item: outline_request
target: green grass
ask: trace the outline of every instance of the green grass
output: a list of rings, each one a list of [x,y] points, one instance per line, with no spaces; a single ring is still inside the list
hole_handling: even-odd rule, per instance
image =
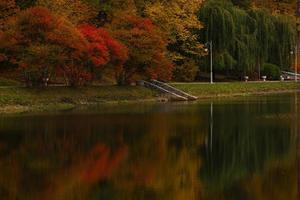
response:
[[[22,85],[20,83],[14,80],[12,80],[0,77],[0,87],[3,86],[17,86]]]
[[[152,101],[158,100],[158,97],[162,97],[156,92],[142,87],[134,86],[128,86],[124,87],[116,86],[91,86],[89,87],[78,88],[56,87],[50,87],[42,89],[18,87],[0,87],[0,113],[10,113],[21,112],[38,111],[65,110],[73,108],[78,105],[85,105],[94,104],[135,102]],[[176,87],[201,98],[208,98],[230,96],[237,96],[255,94],[278,92],[282,92],[300,89],[300,84],[296,84],[292,82],[259,82],[240,83],[218,83],[214,84],[192,83],[172,83]]]
[[[92,104],[100,103],[123,102],[145,100],[150,100],[155,98],[157,92],[141,87],[137,87],[129,86],[125,87],[111,86],[95,86],[93,87],[76,88],[58,87],[51,87],[43,89],[25,88],[20,87],[10,88],[0,88],[0,112],[10,112],[16,105],[16,109],[20,109],[23,113],[25,107],[25,111],[38,110],[62,110],[69,109],[77,105]],[[9,111],[5,111],[7,107],[9,107]]]
[[[177,83],[173,83],[172,85],[179,89],[181,89],[196,96],[200,97],[215,97],[245,95],[265,93],[271,93],[288,91],[300,89],[300,83],[288,82],[234,82],[232,83],[216,83],[212,84],[198,83],[183,83],[185,84]]]

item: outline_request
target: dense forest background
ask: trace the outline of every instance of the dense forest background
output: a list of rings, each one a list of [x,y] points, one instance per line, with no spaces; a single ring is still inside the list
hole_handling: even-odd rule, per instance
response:
[[[108,82],[113,82],[121,85],[128,84],[140,79],[154,78],[166,81],[172,80],[183,81],[205,80],[208,76],[210,63],[206,44],[211,41],[213,45],[213,63],[214,71],[220,78],[231,79],[240,79],[247,75],[252,79],[258,79],[263,75],[267,75],[273,79],[277,79],[281,70],[290,70],[294,65],[297,34],[296,0],[151,0],[0,0],[0,75],[23,79],[29,85],[42,85],[50,81],[63,81],[70,86],[85,85],[93,81]]]

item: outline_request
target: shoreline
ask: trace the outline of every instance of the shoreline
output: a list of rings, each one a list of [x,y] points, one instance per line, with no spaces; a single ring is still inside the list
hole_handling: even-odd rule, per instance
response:
[[[162,102],[171,102],[164,95],[152,90],[137,86],[125,86],[121,87],[117,86],[92,86],[88,87],[80,88],[54,87],[50,87],[44,89],[17,87],[0,87],[0,115],[10,114],[31,113],[65,111],[80,107],[95,105],[106,105],[155,103]],[[240,83],[219,83],[211,85],[207,84],[185,83],[173,83],[172,85],[199,98],[200,99],[195,102],[203,100],[248,96],[254,96],[300,92],[300,83],[284,82],[250,83],[252,84],[238,82]]]

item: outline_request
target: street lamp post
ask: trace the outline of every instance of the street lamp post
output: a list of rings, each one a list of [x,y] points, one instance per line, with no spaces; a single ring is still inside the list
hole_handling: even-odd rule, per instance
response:
[[[213,45],[212,41],[205,43],[205,51],[208,52],[209,52],[210,56],[210,83],[213,84]]]
[[[290,52],[291,55],[294,55],[294,60],[295,58],[294,63],[294,71],[295,75],[294,73],[294,79],[296,83],[297,81],[297,74],[298,60],[298,45],[296,45],[294,51],[292,49]]]
[[[298,60],[298,44],[296,44],[295,51],[295,82],[297,82],[297,74]]]

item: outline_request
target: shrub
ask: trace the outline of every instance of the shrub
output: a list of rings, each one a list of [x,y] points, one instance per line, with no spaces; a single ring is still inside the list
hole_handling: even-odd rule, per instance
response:
[[[281,71],[279,67],[276,65],[269,63],[265,63],[262,67],[261,75],[266,76],[267,76],[267,79],[274,80],[279,80],[280,78]]]

